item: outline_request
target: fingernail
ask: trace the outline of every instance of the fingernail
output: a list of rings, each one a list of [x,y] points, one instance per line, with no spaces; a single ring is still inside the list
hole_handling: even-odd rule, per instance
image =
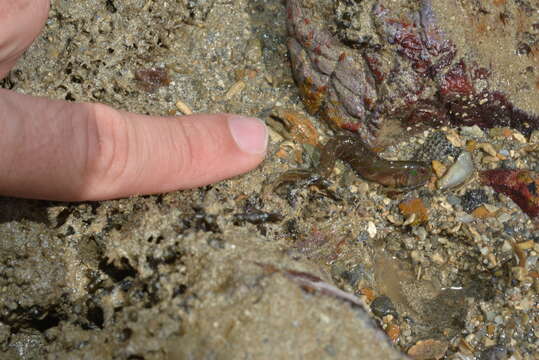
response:
[[[230,131],[236,143],[241,150],[247,153],[254,154],[261,154],[266,152],[268,137],[268,132],[265,124],[262,120],[255,118],[251,118],[240,116],[235,116],[228,119]]]

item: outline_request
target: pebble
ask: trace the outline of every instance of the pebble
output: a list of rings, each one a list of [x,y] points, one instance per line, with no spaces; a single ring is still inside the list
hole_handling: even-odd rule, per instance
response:
[[[437,253],[434,253],[431,257],[432,261],[437,264],[441,265],[445,263],[445,259],[444,258],[441,254]]]
[[[538,256],[529,256],[526,260],[526,268],[530,269],[535,267],[537,263],[538,259]]]
[[[491,143],[481,143],[476,146],[479,148],[489,155],[496,158],[497,152]]]
[[[473,126],[467,126],[461,127],[461,135],[465,136],[472,137],[480,138],[485,136],[484,132],[483,131],[479,126],[475,125]]]
[[[412,230],[413,234],[417,236],[420,241],[423,242],[426,240],[428,234],[425,228],[423,227],[417,227]]]
[[[377,316],[381,318],[388,315],[392,315],[397,318],[398,314],[396,309],[390,298],[384,295],[382,295],[373,300],[371,304],[371,311]]]
[[[193,112],[189,106],[185,103],[179,100],[175,103],[176,107],[181,113],[185,115],[189,115],[193,113]]]
[[[437,177],[440,178],[444,175],[447,170],[446,166],[444,164],[437,160],[433,160],[431,164],[434,171]]]
[[[518,141],[522,143],[527,143],[527,141],[525,137],[520,133],[515,131],[513,134],[513,137]]]
[[[484,350],[479,358],[479,360],[506,360],[507,358],[507,351],[505,347],[501,345],[496,345],[489,347]]]
[[[530,138],[530,143],[539,143],[539,130],[534,130],[531,135]]]
[[[499,152],[499,154],[500,154],[506,157],[510,157],[510,153],[509,151],[505,149],[501,149]]]
[[[504,223],[504,231],[506,234],[511,236],[514,235],[515,232],[514,227],[506,223]]]
[[[489,212],[494,213],[498,211],[500,209],[497,206],[493,205],[486,203],[488,204],[484,204],[484,206]]]
[[[474,170],[474,166],[471,154],[465,151],[460,155],[455,163],[451,166],[447,172],[437,183],[438,188],[445,189],[455,187],[463,183],[472,175]]]
[[[474,217],[472,215],[468,214],[464,214],[462,215],[458,215],[456,220],[462,223],[469,223],[473,221],[474,221]]]
[[[456,195],[450,194],[447,197],[447,202],[453,206],[455,207],[457,206],[461,206],[462,204],[462,200],[458,197]]]
[[[409,349],[407,353],[412,359],[419,360],[428,360],[435,359],[437,360],[443,358],[448,348],[448,344],[447,342],[434,339],[428,339],[419,341]]]
[[[368,233],[371,238],[374,238],[376,236],[377,232],[377,230],[375,224],[371,221],[368,222],[367,231]]]
[[[496,315],[494,311],[487,311],[485,314],[485,316],[486,320],[490,322],[490,321],[494,321],[492,320],[494,319]]]
[[[246,86],[246,84],[243,80],[239,80],[231,86],[227,92],[224,96],[225,100],[229,100],[231,99],[242,92]]]

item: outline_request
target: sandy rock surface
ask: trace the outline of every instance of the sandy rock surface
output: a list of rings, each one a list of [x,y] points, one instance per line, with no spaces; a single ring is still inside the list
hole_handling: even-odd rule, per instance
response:
[[[266,193],[267,184],[286,169],[310,166],[316,162],[317,151],[312,145],[333,135],[318,118],[307,115],[293,79],[288,58],[285,3],[271,0],[195,1],[112,0],[99,2],[55,0],[42,35],[1,85],[19,92],[72,101],[103,102],[124,110],[157,115],[180,115],[184,112],[235,112],[261,117],[271,125],[271,143],[267,160],[260,168],[243,176],[195,190],[103,202],[73,204],[0,198],[0,358],[11,359],[373,359],[436,358],[461,359],[534,359],[538,350],[539,314],[537,309],[539,284],[537,233],[532,230],[530,219],[510,199],[481,184],[475,172],[500,166],[539,169],[538,133],[528,138],[506,129],[482,130],[474,127],[431,129],[399,145],[386,148],[382,155],[390,159],[435,159],[440,178],[463,150],[472,154],[474,173],[457,189],[438,190],[434,177],[428,186],[403,194],[390,194],[378,185],[364,181],[342,163],[337,164],[329,188],[311,186]],[[529,87],[520,106],[536,109]],[[354,295],[358,305],[346,300],[332,285]],[[499,87],[511,92],[511,86],[496,78]],[[479,48],[489,54],[488,43]],[[451,16],[457,16],[460,8],[451,10]],[[461,39],[457,29],[451,39]]]

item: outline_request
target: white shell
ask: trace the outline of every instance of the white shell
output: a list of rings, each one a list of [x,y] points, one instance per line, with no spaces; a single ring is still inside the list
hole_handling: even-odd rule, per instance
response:
[[[453,165],[449,169],[446,173],[437,183],[438,188],[445,189],[457,186],[461,184],[472,175],[474,170],[474,166],[471,154],[465,151],[461,153],[461,154]]]

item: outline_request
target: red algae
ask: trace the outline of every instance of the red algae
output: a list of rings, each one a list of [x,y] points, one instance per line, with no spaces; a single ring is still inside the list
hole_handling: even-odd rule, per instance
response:
[[[483,128],[511,127],[527,135],[539,127],[539,117],[530,110],[524,111],[509,100],[509,93],[494,87],[496,67],[478,64],[476,59],[447,35],[430,0],[410,2],[411,6],[395,6],[389,1],[378,2],[372,9],[350,6],[350,12],[369,20],[360,28],[347,32],[346,17],[332,24],[327,15],[334,9],[325,8],[326,13],[316,14],[305,0],[288,0],[288,46],[294,76],[307,109],[312,115],[317,114],[334,128],[344,128],[356,132],[362,140],[370,146],[383,146],[401,141],[404,137],[427,128],[443,125],[466,126],[477,125]],[[362,31],[361,37],[346,36]]]
[[[529,170],[507,169],[495,169],[481,172],[480,177],[483,184],[491,186],[496,192],[505,194],[510,198],[537,224],[539,224],[539,195],[538,191],[539,181],[539,173]]]

